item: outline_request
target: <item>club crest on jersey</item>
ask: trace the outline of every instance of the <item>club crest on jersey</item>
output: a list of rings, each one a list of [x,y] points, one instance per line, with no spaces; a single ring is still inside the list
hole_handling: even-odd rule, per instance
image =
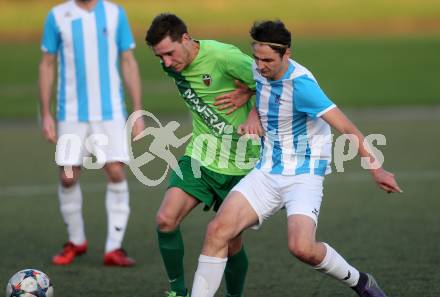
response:
[[[202,79],[205,85],[209,87],[211,85],[212,79],[210,74],[203,74]]]

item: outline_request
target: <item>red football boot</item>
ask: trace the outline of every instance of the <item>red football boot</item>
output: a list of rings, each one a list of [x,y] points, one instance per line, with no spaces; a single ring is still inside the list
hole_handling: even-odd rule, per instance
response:
[[[76,245],[69,241],[63,245],[63,250],[52,258],[52,263],[56,265],[68,265],[73,262],[76,256],[82,255],[82,254],[86,253],[87,249],[87,241],[80,245]]]
[[[135,260],[127,256],[127,254],[125,250],[121,248],[105,253],[104,258],[104,262],[103,260],[104,265],[109,266],[110,266],[130,267],[135,265]]]

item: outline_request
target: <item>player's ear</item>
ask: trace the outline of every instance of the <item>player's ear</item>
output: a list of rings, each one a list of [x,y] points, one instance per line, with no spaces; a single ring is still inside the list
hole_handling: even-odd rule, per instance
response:
[[[184,33],[181,38],[181,43],[190,41],[191,39],[190,35],[188,33]]]
[[[288,61],[290,57],[291,53],[291,49],[289,48],[287,48],[281,59],[284,62]]]

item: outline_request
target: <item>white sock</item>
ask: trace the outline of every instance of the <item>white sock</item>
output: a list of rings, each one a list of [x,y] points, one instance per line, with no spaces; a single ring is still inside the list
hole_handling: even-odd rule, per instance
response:
[[[84,228],[84,223],[82,215],[82,195],[79,183],[78,181],[73,187],[66,188],[61,185],[59,185],[58,193],[60,206],[60,210],[65,223],[67,226],[68,237],[70,241],[76,245],[83,244],[86,240]]]
[[[123,181],[118,183],[108,183],[107,187],[106,198],[107,221],[108,225],[107,239],[106,243],[105,252],[108,252],[117,249],[121,248],[123,239],[125,232],[129,216],[130,211],[129,204],[129,197],[128,186],[127,181]]]
[[[342,256],[337,253],[334,249],[327,244],[323,243],[326,247],[326,253],[325,257],[322,262],[318,265],[313,268],[331,276],[335,278],[345,284],[351,287],[355,286],[359,279],[359,271],[355,268],[348,264]]]
[[[191,295],[193,297],[213,297],[220,285],[227,261],[227,258],[223,258],[211,257],[200,254],[198,267],[194,277],[194,280]]]

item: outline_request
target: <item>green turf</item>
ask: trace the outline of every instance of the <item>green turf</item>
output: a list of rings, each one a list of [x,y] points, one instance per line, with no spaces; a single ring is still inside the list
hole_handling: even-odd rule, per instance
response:
[[[358,107],[367,106],[439,104],[440,86],[437,82],[440,65],[440,37],[432,36],[430,37],[405,37],[366,39],[294,39],[293,57],[312,71],[325,91],[338,105]],[[37,77],[38,62],[40,58],[40,51],[37,44],[0,44],[0,64],[4,70],[0,75],[0,96],[2,103],[0,118],[35,118],[37,113],[37,100],[38,96]],[[171,80],[162,71],[157,60],[140,39],[136,53],[140,67],[143,84],[143,99],[145,108],[154,112],[182,112],[184,107]],[[238,45],[249,54],[250,48],[246,41],[241,40]],[[236,39],[226,41],[236,43]]]
[[[379,148],[385,153],[385,167],[395,172],[404,192],[400,195],[389,195],[379,191],[367,174],[360,169],[359,160],[348,161],[345,173],[334,174],[326,179],[325,196],[320,215],[318,238],[331,244],[354,265],[375,275],[389,296],[410,297],[440,297],[440,282],[438,240],[440,234],[438,213],[440,192],[437,186],[440,175],[440,160],[438,156],[440,118],[437,107],[432,112],[427,109],[403,109],[371,110],[349,113],[361,129],[367,133],[383,133],[387,138],[387,146]],[[130,175],[132,213],[124,247],[139,261],[134,269],[102,268],[101,263],[105,238],[104,177],[100,172],[88,171],[83,174],[82,184],[85,199],[84,210],[87,233],[90,245],[89,253],[67,268],[50,266],[50,257],[58,250],[65,239],[65,229],[58,211],[56,192],[56,169],[53,162],[54,147],[44,142],[36,125],[31,122],[15,123],[3,121],[0,126],[2,168],[0,175],[1,222],[0,226],[1,244],[0,286],[5,285],[9,276],[20,269],[31,267],[46,271],[54,282],[56,296],[69,297],[85,296],[92,297],[137,297],[160,296],[168,287],[155,239],[155,216],[166,185],[146,189]],[[245,295],[257,297],[274,296],[291,296],[348,297],[355,294],[337,282],[314,271],[289,255],[286,243],[285,213],[281,211],[259,231],[246,231],[245,237],[250,263]],[[187,218],[182,227],[186,248],[186,268],[188,283],[190,287],[201,245],[204,227],[211,215],[197,209]],[[165,164],[159,162],[146,168],[145,173],[156,176]],[[186,124],[183,131],[189,131]]]

